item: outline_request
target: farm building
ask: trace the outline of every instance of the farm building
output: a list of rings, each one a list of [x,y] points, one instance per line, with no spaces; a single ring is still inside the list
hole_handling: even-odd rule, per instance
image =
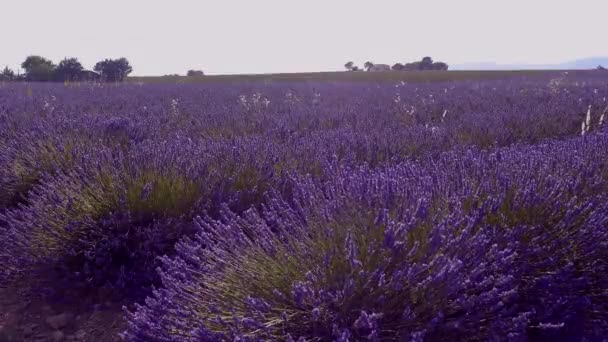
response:
[[[79,79],[81,81],[97,81],[101,80],[102,76],[100,73],[90,70],[84,70],[80,72]]]

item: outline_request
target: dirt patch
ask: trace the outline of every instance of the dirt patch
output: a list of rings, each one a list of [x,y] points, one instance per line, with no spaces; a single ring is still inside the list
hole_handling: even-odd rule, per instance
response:
[[[0,342],[25,341],[93,341],[100,342],[121,341],[118,335],[125,327],[123,305],[131,306],[128,301],[117,299],[116,295],[111,290],[100,288],[91,288],[82,283],[59,278],[54,272],[38,272],[34,275],[16,277],[0,288]]]

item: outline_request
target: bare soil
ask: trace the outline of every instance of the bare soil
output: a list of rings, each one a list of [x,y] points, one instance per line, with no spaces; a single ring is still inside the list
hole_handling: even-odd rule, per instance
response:
[[[80,282],[71,281],[61,278],[54,272],[38,272],[34,275],[19,276],[0,287],[0,342],[25,341],[92,341],[101,342],[120,341],[119,333],[124,330],[125,326],[123,306],[131,304],[122,300],[118,300],[111,290],[100,288],[91,288]]]

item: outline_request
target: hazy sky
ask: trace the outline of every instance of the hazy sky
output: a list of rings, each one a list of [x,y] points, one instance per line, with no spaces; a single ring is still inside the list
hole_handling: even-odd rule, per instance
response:
[[[450,64],[469,62],[492,61],[500,63],[554,63],[585,57],[608,56],[607,18],[608,0],[399,0],[344,1],[340,0],[165,0],[0,0],[0,66],[17,67],[28,54],[40,54],[57,62],[65,57],[78,57],[87,68],[92,68],[96,61],[108,57],[127,57],[134,68],[134,75],[184,74],[189,68],[201,69],[210,74],[223,73],[249,73],[341,70],[344,63],[351,59],[360,66],[366,61],[390,64],[415,60],[427,55]]]

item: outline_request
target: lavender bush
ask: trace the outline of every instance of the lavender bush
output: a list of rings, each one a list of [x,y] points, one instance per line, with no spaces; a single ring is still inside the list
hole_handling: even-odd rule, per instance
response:
[[[59,171],[43,179],[40,186],[30,192],[27,204],[8,210],[0,216],[8,225],[7,234],[10,238],[9,257],[13,264],[28,267],[48,263],[68,266],[67,270],[100,285],[108,284],[121,287],[150,285],[154,276],[156,256],[171,252],[176,241],[191,230],[191,221],[195,210],[217,211],[220,203],[233,203],[232,208],[237,211],[259,202],[263,191],[273,180],[272,175],[264,175],[264,164],[251,164],[235,155],[229,160],[219,161],[232,150],[216,144],[197,144],[186,141],[156,143],[148,140],[125,153],[122,149],[99,148],[78,160],[78,167],[68,172]],[[212,169],[206,164],[212,160],[217,160]]]
[[[163,287],[129,316],[130,328],[124,336],[129,340],[295,340],[302,337],[306,340],[522,340],[533,338],[600,339],[608,328],[605,307],[607,296],[604,290],[608,209],[606,198],[606,177],[591,175],[591,171],[606,173],[606,163],[597,161],[605,154],[608,138],[603,134],[592,139],[553,143],[543,147],[527,147],[499,150],[494,153],[451,153],[436,161],[402,165],[377,172],[366,169],[340,171],[333,180],[319,186],[308,180],[301,180],[291,205],[273,195],[262,212],[250,211],[240,216],[226,210],[222,219],[198,218],[194,221],[199,231],[194,239],[185,238],[177,245],[177,258],[163,257]],[[570,153],[571,149],[587,150],[583,159]]]

